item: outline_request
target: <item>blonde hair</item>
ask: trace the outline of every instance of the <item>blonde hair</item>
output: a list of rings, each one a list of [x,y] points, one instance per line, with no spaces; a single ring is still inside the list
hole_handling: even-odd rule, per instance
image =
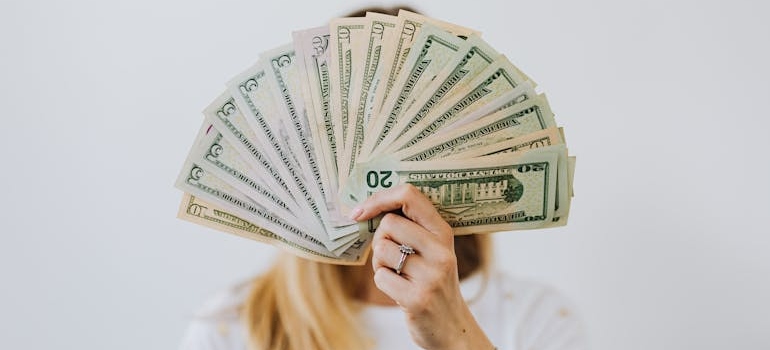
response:
[[[356,318],[361,306],[361,286],[365,285],[366,271],[370,266],[346,266],[325,264],[283,254],[268,271],[254,280],[253,288],[242,309],[242,317],[245,322],[251,348],[257,350],[321,350],[368,349],[374,345]],[[480,271],[486,280],[491,257],[491,238],[487,235],[455,236],[455,251],[458,263],[458,273],[460,280]]]

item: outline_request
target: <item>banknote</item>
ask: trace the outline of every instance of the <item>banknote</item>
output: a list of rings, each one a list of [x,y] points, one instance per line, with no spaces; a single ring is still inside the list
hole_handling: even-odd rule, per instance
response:
[[[381,129],[380,136],[370,141],[366,159],[371,158],[373,154],[378,153],[376,148],[382,144],[390,146],[399,135],[389,132],[395,129],[400,130],[408,130],[412,124],[417,124],[428,112],[431,106],[438,103],[445,97],[452,94],[454,89],[465,85],[493,63],[499,54],[476,36],[469,37],[456,57],[444,69],[429,80],[424,81],[430,85],[417,90],[426,92],[419,94],[413,94],[401,101],[391,99],[384,110],[390,111]],[[399,98],[404,95],[400,92]]]
[[[551,128],[537,131],[518,137],[477,147],[466,147],[464,152],[441,158],[445,160],[458,159],[468,159],[472,157],[483,157],[511,153],[521,153],[540,148],[556,145],[564,145],[563,128]],[[554,202],[554,216],[551,223],[543,227],[553,227],[566,225],[566,220],[570,206],[572,179],[568,169],[570,160],[565,147],[556,148],[558,157],[556,198]]]
[[[258,62],[228,82],[228,91],[222,94],[204,111],[204,115],[213,120],[216,126],[218,120],[233,118],[237,120],[245,119],[249,127],[239,124],[229,128],[231,137],[244,138],[255,139],[259,141],[262,151],[267,154],[261,162],[269,162],[272,166],[280,168],[281,175],[294,199],[304,210],[310,210],[310,206],[302,193],[308,191],[303,189],[309,181],[297,155],[290,145],[289,133],[283,126],[282,120],[278,117],[279,111],[267,82],[268,77],[265,72],[263,59]]]
[[[558,154],[563,150],[563,146],[551,146],[512,156],[506,155],[489,156],[469,161],[440,161],[405,162],[377,161],[360,164],[355,175],[349,179],[356,182],[348,186],[345,199],[351,205],[358,204],[372,194],[402,184],[411,184],[423,192],[453,229],[455,234],[468,234],[472,233],[537,228],[549,224],[554,217],[557,181]],[[377,228],[377,220],[370,220],[366,225],[371,232]]]
[[[531,78],[483,39],[477,30],[402,10],[395,16],[370,12],[364,17],[331,19],[326,25],[291,32],[292,43],[262,52],[257,61],[226,83],[227,89],[203,110],[203,121],[175,184],[185,193],[178,217],[215,229],[267,243],[307,259],[336,264],[364,264],[379,217],[360,224],[348,218],[349,211],[372,194],[402,184],[410,184],[420,190],[457,234],[557,227],[567,223],[574,194],[575,158],[568,153],[564,131],[557,123],[549,101]]]
[[[307,248],[317,250],[321,247],[336,255],[340,254],[357,239],[358,235],[348,235],[343,238],[334,240],[330,239],[323,233],[317,233],[318,229],[306,226],[289,217],[282,217],[276,213],[269,210],[262,204],[255,201],[201,167],[189,157],[184,165],[175,185],[183,191],[220,205],[228,206],[235,213],[267,229],[282,235]]]
[[[398,20],[396,26],[397,37],[383,45],[383,62],[382,69],[379,75],[383,81],[383,87],[379,94],[375,97],[373,105],[374,110],[374,114],[381,114],[380,108],[389,94],[400,72],[405,64],[406,58],[411,52],[411,48],[415,40],[420,33],[424,24],[429,24],[461,38],[466,38],[472,35],[479,35],[480,33],[472,29],[421,15],[416,13],[404,10],[400,10],[398,14]]]
[[[330,101],[335,130],[335,135],[339,135],[337,143],[343,146],[338,148],[344,149],[347,139],[347,128],[350,116],[355,108],[351,100],[356,95],[351,92],[351,84],[363,73],[356,70],[363,67],[361,56],[364,52],[354,51],[352,47],[360,47],[367,38],[365,30],[366,18],[339,18],[331,21],[329,25],[330,33],[329,49],[333,59],[329,59],[331,92]],[[343,152],[338,152],[337,165],[343,162],[342,156]]]
[[[357,107],[348,124],[346,144],[341,164],[341,172],[350,173],[357,160],[363,140],[365,127],[370,117],[374,95],[380,80],[375,78],[380,69],[383,43],[389,40],[395,33],[396,17],[373,13],[367,13],[364,32],[368,33],[367,41],[354,42],[353,51],[364,52],[361,60],[363,64],[361,77],[355,77],[351,85],[351,100]],[[363,48],[355,46],[365,44]]]
[[[453,128],[457,128],[491,114],[498,112],[514,105],[525,101],[538,95],[535,91],[535,83],[530,80],[526,80],[514,89],[503,93],[498,97],[492,99],[486,103],[477,105],[472,109],[463,113],[460,118],[456,118],[453,122]],[[452,129],[450,128],[446,128],[436,131],[436,135],[440,135]]]
[[[324,187],[324,199],[332,226],[337,227],[355,224],[342,214],[334,199],[339,190],[338,183],[338,151],[345,151],[338,142],[340,138],[335,134],[334,121],[330,107],[330,98],[331,90],[329,64],[329,26],[323,26],[293,33],[293,44],[297,58],[302,61],[297,66],[302,82],[301,86],[303,99],[306,105],[305,109],[317,162],[321,163],[320,170],[321,182]]]
[[[564,144],[559,128],[552,127],[495,143],[488,143],[484,142],[474,143],[465,147],[459,152],[452,152],[451,154],[440,158],[445,160],[456,159],[467,159],[499,154],[523,152],[534,149],[553,145]]]
[[[324,164],[318,161],[303,101],[299,89],[302,79],[299,74],[298,68],[299,64],[293,46],[289,44],[264,53],[263,54],[268,85],[273,93],[273,99],[277,100],[284,125],[297,155],[308,176],[307,182],[302,195],[306,200],[315,215],[328,234],[331,239],[337,239],[356,232],[353,228],[338,228],[331,222],[328,210],[334,198],[334,194],[323,180]]]
[[[345,251],[338,256],[331,254],[323,249],[309,249],[286,238],[238,216],[218,205],[213,204],[188,193],[184,193],[182,198],[177,216],[181,219],[224,232],[230,233],[241,237],[275,245],[300,257],[325,263],[345,265],[361,265],[365,264],[370,251],[370,242],[372,234],[365,232]]]
[[[229,205],[231,209],[241,216],[260,225],[285,237],[289,237],[296,243],[308,249],[320,250],[329,249],[305,227],[296,223],[291,223],[269,211],[264,207],[247,196],[203,169],[191,159],[185,162],[175,185],[183,191],[221,205]]]
[[[274,188],[267,185],[259,176],[259,172],[253,168],[251,164],[245,160],[232,144],[216,129],[214,125],[204,120],[190,152],[188,157],[206,171],[221,179],[256,202],[260,203],[274,213],[290,218],[297,218],[297,220],[304,221],[304,219],[296,217],[296,213],[302,212],[293,200],[287,200],[287,196]]]
[[[573,184],[575,171],[576,161],[576,157],[572,156],[571,155],[568,159],[568,163],[569,169],[568,168],[569,176],[569,193],[570,197],[574,197],[574,193]]]
[[[204,111],[204,115],[209,123],[214,125],[215,127],[243,157],[247,159],[252,166],[256,168],[262,180],[277,190],[283,191],[284,197],[296,202],[296,197],[290,187],[289,176],[285,168],[276,166],[269,153],[274,152],[273,148],[263,146],[249,127],[245,125],[246,121],[234,101],[228,94],[224,93],[215,99]]]
[[[423,27],[413,45],[414,48],[406,58],[404,65],[410,67],[409,71],[401,74],[394,84],[395,91],[382,107],[379,116],[371,120],[367,128],[367,139],[363,139],[364,134],[354,135],[362,145],[362,158],[367,158],[373,149],[377,147],[388,134],[399,117],[404,108],[408,107],[411,97],[424,89],[436,76],[452,58],[463,52],[467,45],[464,40],[452,34],[427,24]]]
[[[556,126],[554,116],[544,95],[540,95],[468,124],[454,128],[442,134],[433,136],[425,141],[399,151],[388,156],[399,160],[412,161],[426,160],[451,156],[457,154],[463,154],[469,150],[501,143],[508,140]]]
[[[403,127],[396,126],[396,139],[392,144],[391,149],[400,150],[411,146],[437,131],[441,127],[451,124],[477,109],[507,93],[513,91],[526,81],[523,75],[519,73],[519,69],[504,57],[500,57],[466,85],[461,88],[434,108],[421,109],[420,119],[408,115],[402,121]]]

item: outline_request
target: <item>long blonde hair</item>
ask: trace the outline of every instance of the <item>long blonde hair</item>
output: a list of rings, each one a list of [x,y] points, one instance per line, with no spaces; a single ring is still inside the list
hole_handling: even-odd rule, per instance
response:
[[[369,277],[365,270],[372,266],[345,266],[320,263],[284,254],[273,265],[267,272],[255,279],[252,290],[242,307],[242,317],[248,333],[251,348],[257,350],[320,350],[367,349],[374,345],[356,317],[361,306],[361,287],[368,283],[362,279]],[[489,235],[455,236],[455,251],[458,263],[458,276],[462,279],[476,273],[482,273],[487,278],[492,249]]]

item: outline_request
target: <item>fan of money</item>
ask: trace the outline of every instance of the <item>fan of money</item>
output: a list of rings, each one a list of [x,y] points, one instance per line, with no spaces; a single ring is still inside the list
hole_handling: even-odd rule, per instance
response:
[[[463,234],[553,227],[566,224],[571,199],[574,158],[567,155],[563,133],[557,126],[545,96],[535,91],[535,83],[501,54],[487,44],[477,31],[402,10],[396,17],[372,12],[363,17],[339,18],[322,27],[293,32],[293,43],[262,53],[257,63],[227,83],[227,89],[204,110],[204,120],[175,185],[185,193],[179,211],[180,218],[226,232],[273,244],[305,258],[336,264],[364,264],[377,220],[358,224],[346,217],[351,208],[376,192],[408,182],[424,193],[457,234]]]

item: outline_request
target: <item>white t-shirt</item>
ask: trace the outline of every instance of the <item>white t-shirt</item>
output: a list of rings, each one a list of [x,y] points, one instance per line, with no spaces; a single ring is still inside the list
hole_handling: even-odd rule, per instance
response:
[[[485,287],[481,275],[470,276],[461,282],[461,290],[474,316],[488,337],[499,350],[582,350],[587,348],[580,320],[572,307],[562,296],[552,289],[532,281],[515,279],[501,273],[493,273]],[[190,324],[184,337],[180,349],[185,350],[246,350],[248,337],[237,311],[237,307],[242,304],[249,292],[249,285],[242,285],[215,296],[207,302]],[[421,349],[412,343],[401,308],[384,306],[365,306],[361,313],[361,320],[376,343],[376,350],[398,350]]]

